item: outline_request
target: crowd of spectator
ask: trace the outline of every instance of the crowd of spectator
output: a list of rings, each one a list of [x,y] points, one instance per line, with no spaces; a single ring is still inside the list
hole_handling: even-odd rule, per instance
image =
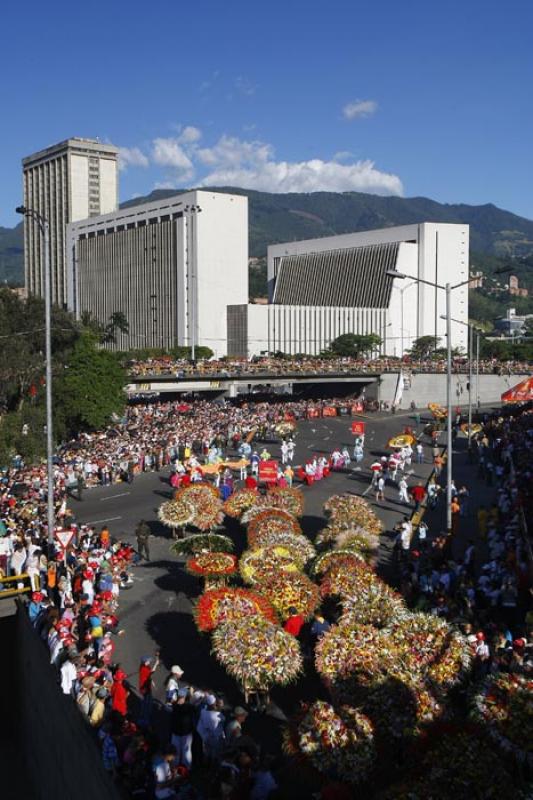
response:
[[[201,360],[194,363],[185,359],[175,359],[169,356],[159,356],[140,361],[129,361],[126,365],[129,374],[135,377],[158,375],[172,375],[180,378],[193,377],[216,379],[235,376],[324,374],[325,373],[339,375],[369,373],[397,372],[401,369],[408,373],[446,373],[446,360],[430,358],[416,359],[406,356],[402,359],[389,357],[364,358],[307,356],[275,358],[277,357],[255,357],[251,359],[232,358]],[[531,366],[528,362],[508,361],[504,362],[497,359],[480,359],[479,364],[473,364],[473,368],[483,374],[497,374],[508,375],[529,372]],[[453,371],[462,374],[468,374],[469,370],[468,358],[456,356],[453,360]]]

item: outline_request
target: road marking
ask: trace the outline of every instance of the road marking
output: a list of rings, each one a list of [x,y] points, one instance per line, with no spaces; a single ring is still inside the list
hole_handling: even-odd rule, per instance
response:
[[[97,520],[88,521],[82,524],[88,525],[107,522],[112,521],[120,520],[122,518],[121,516],[117,516],[117,517],[101,519]]]
[[[130,492],[124,492],[126,493],[121,493],[114,495],[102,498],[100,498],[101,503],[102,502],[110,499],[114,499],[119,497],[126,496],[130,494]]]

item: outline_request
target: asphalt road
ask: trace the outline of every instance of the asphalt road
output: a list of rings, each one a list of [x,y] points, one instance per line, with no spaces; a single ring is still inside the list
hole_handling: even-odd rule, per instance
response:
[[[157,521],[157,508],[171,495],[167,472],[142,474],[131,484],[119,484],[85,491],[82,502],[70,501],[79,523],[92,523],[98,528],[107,523],[113,536],[135,543],[134,530],[141,517],[146,519],[152,529],[151,561],[136,567],[134,585],[120,595],[120,620],[126,634],[116,640],[116,657],[133,680],[141,657],[159,649],[164,667],[177,663],[184,669],[186,678],[196,685],[202,685],[226,693],[232,702],[242,701],[236,685],[210,654],[210,639],[197,633],[192,616],[193,604],[201,589],[200,582],[185,572],[182,561],[169,553],[170,531]],[[366,417],[365,457],[359,469],[349,472],[331,473],[328,478],[303,489],[306,505],[302,525],[304,531],[312,540],[325,523],[322,507],[327,498],[336,493],[349,492],[366,495],[389,531],[409,509],[397,502],[397,489],[392,485],[386,487],[386,502],[375,505],[373,493],[368,491],[370,480],[369,463],[384,452],[388,439],[413,421],[408,414],[378,418]],[[301,422],[296,440],[295,464],[303,463],[314,453],[330,454],[335,446],[346,444],[352,449],[353,437],[350,431],[351,418],[328,418]],[[276,692],[276,702],[287,712],[299,698],[301,689],[293,688]],[[431,455],[428,447],[425,465],[413,464],[409,484],[414,484],[418,478],[426,481],[431,469]],[[245,546],[244,532],[236,522],[228,520],[228,532],[235,538],[237,553]],[[393,536],[384,534],[379,563],[386,568]],[[161,697],[165,670],[158,675],[156,694]],[[273,456],[279,456],[279,445],[268,444]]]

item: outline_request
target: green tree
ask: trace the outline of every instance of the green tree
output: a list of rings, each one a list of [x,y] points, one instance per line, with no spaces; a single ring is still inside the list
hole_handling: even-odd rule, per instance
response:
[[[62,377],[57,381],[54,391],[58,414],[69,431],[103,428],[110,420],[114,414],[122,414],[125,402],[124,388],[126,375],[115,355],[98,347],[99,342],[95,334],[89,331],[84,331],[79,338],[67,363]]]
[[[429,335],[425,335],[415,339],[409,352],[413,359],[425,359],[431,356],[437,348],[441,338]]]
[[[330,343],[329,347],[329,351],[335,355],[357,358],[370,353],[381,345],[382,342],[381,337],[376,334],[369,334],[363,335],[348,333],[339,336]]]

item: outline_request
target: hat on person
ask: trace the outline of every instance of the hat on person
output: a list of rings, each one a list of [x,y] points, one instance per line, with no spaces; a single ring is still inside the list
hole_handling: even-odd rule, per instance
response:
[[[234,708],[234,715],[235,717],[242,716],[248,716],[248,712],[242,707],[238,706]]]
[[[144,664],[148,664],[152,661],[151,660],[150,656],[143,656],[141,659],[141,663]]]
[[[180,676],[184,674],[184,673],[180,666],[178,665],[173,665],[171,668],[171,674]]]
[[[126,673],[123,670],[119,669],[115,672],[114,676],[114,680],[117,681],[125,680],[127,677]]]
[[[483,641],[485,638],[485,634],[481,631],[476,634],[476,639],[479,641]]]
[[[205,702],[210,706],[215,704],[216,703],[216,699],[215,695],[211,694],[209,694],[205,696]]]
[[[43,599],[43,594],[37,591],[32,593],[32,601],[37,602],[35,603],[41,602],[44,598]]]

